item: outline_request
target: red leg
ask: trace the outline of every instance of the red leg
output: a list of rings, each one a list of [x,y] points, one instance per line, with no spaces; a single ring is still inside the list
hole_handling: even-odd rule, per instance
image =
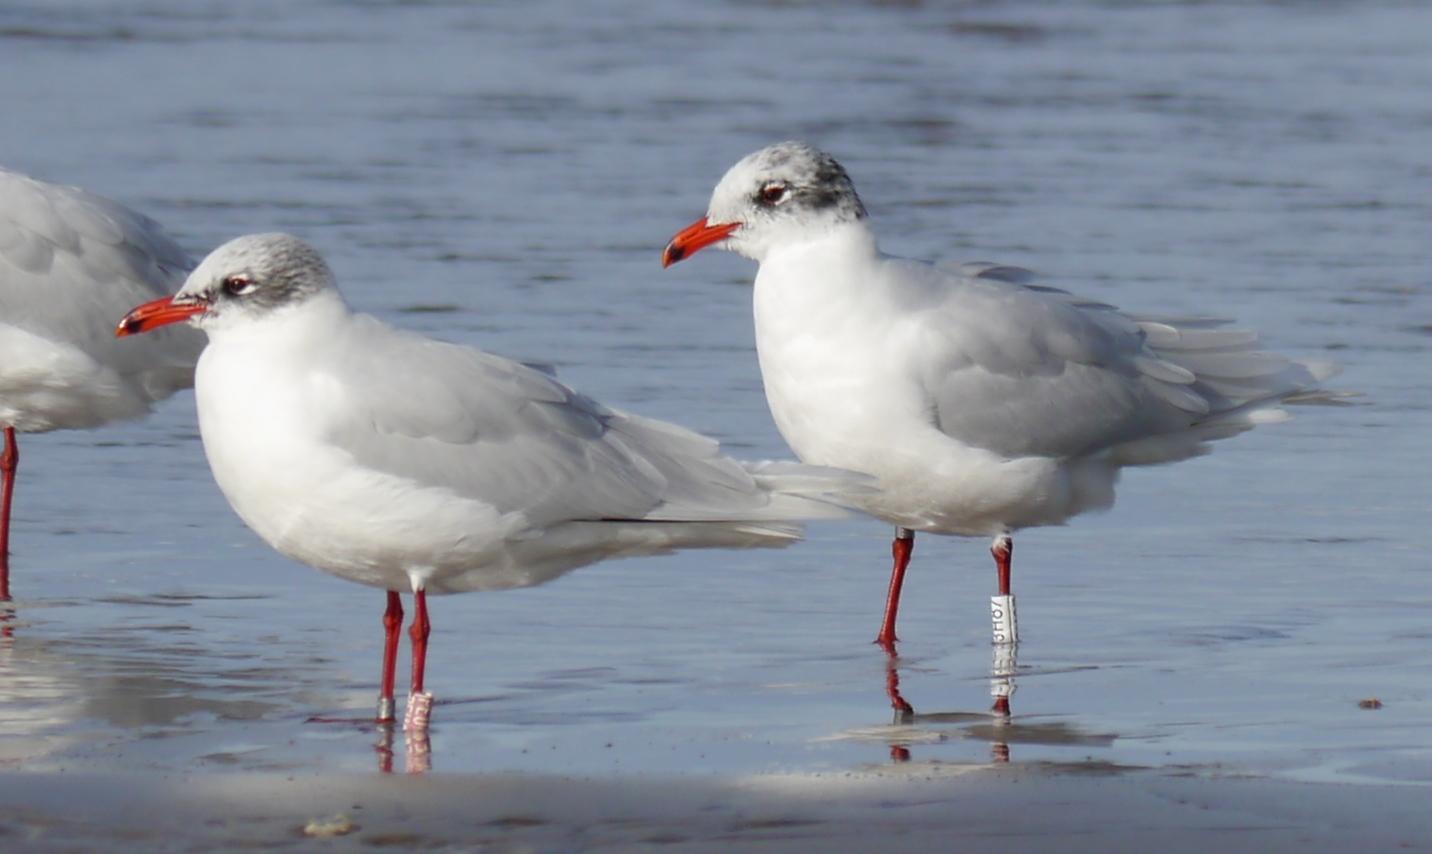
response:
[[[892,654],[896,640],[895,626],[901,591],[905,573],[913,552],[914,532],[899,526],[892,544],[893,564],[882,625],[875,641]]]
[[[409,629],[412,650],[411,689],[405,710],[404,731],[412,735],[425,734],[428,726],[433,698],[423,687],[427,642],[430,632],[430,625],[427,612],[425,590],[420,588],[414,592],[415,613]],[[425,738],[407,742],[410,756],[410,770],[414,770],[412,755],[415,749],[426,743]],[[416,770],[426,770],[420,760]]]
[[[380,724],[394,721],[394,690],[396,659],[400,637],[400,631],[404,614],[399,594],[395,591],[387,591],[387,606],[382,619],[385,632],[385,639],[377,720]]]
[[[425,590],[419,588],[414,595],[415,613],[409,628],[409,633],[412,649],[411,694],[423,694],[424,673],[427,644],[430,633],[430,626],[425,599]]]
[[[1005,533],[996,537],[991,545],[991,552],[996,564],[999,594],[991,597],[992,641],[996,646],[1017,644],[1019,640],[1015,604],[1011,584],[1011,569],[1013,546],[1012,538]]]
[[[991,553],[996,563],[999,591],[999,595],[1011,595],[1011,565],[1013,545],[1012,538],[1007,535],[1003,535],[995,540],[991,548]]]
[[[4,449],[0,456],[0,476],[3,480],[3,486],[0,486],[0,601],[10,601],[8,557],[9,553],[9,532],[13,489],[19,454],[14,428],[7,425],[4,429]]]

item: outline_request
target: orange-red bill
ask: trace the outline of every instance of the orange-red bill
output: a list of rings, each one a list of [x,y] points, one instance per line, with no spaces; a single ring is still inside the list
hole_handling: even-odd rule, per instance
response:
[[[673,236],[663,251],[662,266],[666,268],[707,246],[725,239],[740,226],[739,222],[711,224],[703,217]]]
[[[179,322],[202,313],[207,309],[207,305],[201,302],[178,302],[171,296],[148,302],[134,308],[118,323],[115,332],[116,337],[120,337],[147,332],[159,327]]]

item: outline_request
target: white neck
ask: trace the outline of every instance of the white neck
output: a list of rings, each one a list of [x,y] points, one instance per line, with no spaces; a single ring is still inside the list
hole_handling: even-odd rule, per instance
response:
[[[771,250],[761,264],[755,282],[755,304],[758,344],[766,321],[784,325],[792,323],[804,326],[807,321],[814,321],[834,306],[845,305],[835,311],[850,311],[850,302],[861,303],[871,283],[872,271],[879,257],[874,235],[863,221],[843,224],[812,239],[782,245]]]
[[[888,339],[885,330],[899,318],[888,309],[889,296],[883,288],[882,261],[873,235],[863,222],[847,224],[815,239],[771,251],[758,272],[753,297],[756,340],[767,398],[779,430],[798,455],[807,462],[830,463],[846,453],[831,441],[832,425],[857,426],[858,419],[881,417],[880,385],[898,385],[897,379],[883,375],[899,366],[879,351]]]

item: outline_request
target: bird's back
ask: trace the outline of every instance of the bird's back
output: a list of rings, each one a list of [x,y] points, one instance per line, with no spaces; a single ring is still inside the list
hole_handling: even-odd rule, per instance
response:
[[[10,171],[0,170],[0,420],[29,431],[97,425],[111,419],[144,414],[152,402],[192,384],[192,368],[203,343],[199,332],[182,327],[140,340],[116,340],[111,332],[115,321],[134,305],[176,290],[193,264],[186,254],[149,218],[112,201],[76,188],[44,183]]]
[[[359,462],[482,501],[504,513],[521,512],[537,525],[577,520],[710,521],[777,521],[833,515],[829,506],[800,496],[826,494],[845,484],[838,476],[812,469],[753,469],[722,454],[717,442],[680,426],[613,410],[562,384],[548,373],[472,348],[436,341],[393,328],[365,315],[355,315],[320,357],[332,376],[344,376],[343,406],[335,408],[327,435]]]

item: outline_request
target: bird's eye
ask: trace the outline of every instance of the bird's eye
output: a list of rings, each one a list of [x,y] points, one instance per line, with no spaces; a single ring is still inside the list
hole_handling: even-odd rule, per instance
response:
[[[255,283],[250,278],[240,275],[233,275],[225,278],[222,282],[222,288],[225,293],[231,296],[241,296],[250,292],[256,287]]]
[[[787,185],[781,182],[771,182],[762,186],[759,192],[759,199],[762,204],[769,205],[774,205],[779,203],[784,200],[787,194]]]

